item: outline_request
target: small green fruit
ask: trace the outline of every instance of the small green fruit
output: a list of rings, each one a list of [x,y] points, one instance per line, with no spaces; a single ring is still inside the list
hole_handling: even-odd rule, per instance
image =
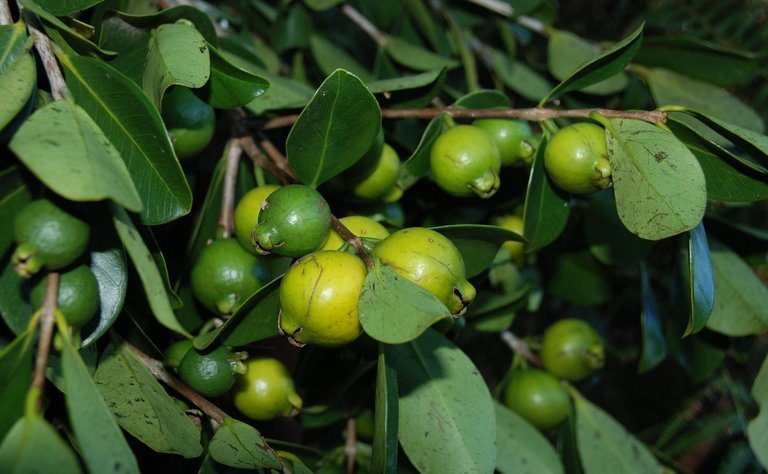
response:
[[[608,158],[605,131],[602,127],[588,122],[582,122],[565,127],[556,132],[547,145],[544,154],[544,163],[546,171],[554,183],[563,190],[575,194],[587,194],[611,186],[611,166]]]
[[[302,409],[303,402],[301,398],[296,392],[294,382],[285,366],[278,360],[267,357],[251,358],[245,362],[247,370],[237,381],[232,391],[234,406],[244,415],[253,420],[268,420],[280,416],[289,416],[295,414]]]
[[[164,360],[166,365],[174,369],[177,369],[186,353],[193,348],[193,341],[188,339],[183,339],[172,344],[164,351]]]
[[[188,87],[176,86],[164,95],[162,106],[162,117],[164,121],[177,156],[181,159],[196,155],[204,149],[212,139],[215,129],[215,112],[211,106],[197,97]]]
[[[401,164],[396,151],[389,145],[385,143],[376,166],[366,177],[354,185],[353,192],[356,196],[368,199],[375,199],[390,196],[390,199],[397,196],[397,192],[393,191],[400,173]]]
[[[242,361],[244,354],[240,353],[234,353],[228,348],[224,346],[219,346],[213,349],[202,352],[193,348],[188,351],[181,360],[178,367],[178,374],[184,383],[197,392],[207,397],[214,397],[222,395],[234,385],[238,375],[244,373],[246,369]]]
[[[94,317],[98,310],[100,305],[98,282],[89,267],[85,265],[80,265],[60,275],[57,303],[59,309],[69,325],[79,329]],[[34,308],[40,308],[43,303],[48,276],[39,281],[31,290],[30,298]]]
[[[570,400],[567,392],[558,379],[546,372],[536,369],[522,369],[513,372],[504,391],[504,401],[507,406],[540,430],[548,430],[560,425],[570,412]]]
[[[496,143],[499,149],[502,166],[508,166],[520,160],[532,156],[534,149],[529,140],[532,135],[531,127],[527,121],[496,118],[476,119],[471,125],[482,129],[489,133]]]
[[[275,185],[265,185],[249,190],[239,201],[235,208],[233,217],[234,231],[238,241],[245,249],[254,254],[258,254],[251,243],[251,234],[254,228],[258,223],[258,217],[261,211],[262,204],[271,193],[277,190],[281,186]]]
[[[512,214],[500,216],[496,222],[497,225],[503,228],[514,232],[522,236],[524,231],[524,220],[519,216]],[[525,254],[524,243],[522,242],[510,240],[503,243],[502,248],[507,250],[512,261],[519,266],[523,265],[525,261]]]
[[[500,185],[499,175],[501,164],[501,159],[498,147],[491,136],[485,130],[469,125],[456,125],[443,133],[435,140],[430,152],[430,165],[435,182],[448,193],[457,196],[466,197],[474,194],[483,198],[489,198],[497,191]]]
[[[559,378],[571,381],[579,381],[589,376],[604,365],[604,344],[601,338],[593,328],[583,320],[568,318],[557,321],[549,326],[545,332],[542,339],[540,356],[542,364],[546,370]]]

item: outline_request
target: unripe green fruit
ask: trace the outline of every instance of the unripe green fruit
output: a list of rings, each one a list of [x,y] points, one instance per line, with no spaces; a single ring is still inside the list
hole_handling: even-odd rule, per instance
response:
[[[560,425],[570,412],[570,400],[567,392],[558,379],[546,372],[536,369],[522,369],[513,372],[504,391],[504,401],[507,406],[540,430],[548,430]]]
[[[474,194],[483,198],[489,198],[497,191],[500,185],[499,175],[501,164],[499,149],[493,139],[485,130],[469,125],[457,125],[443,132],[433,143],[430,153],[430,165],[435,182],[448,193],[457,196],[466,197]]]
[[[288,185],[280,188],[268,196],[259,217],[259,224],[252,230],[251,240],[256,250],[263,254],[274,253],[290,257],[300,257],[316,250],[325,243],[330,232],[331,222],[330,210],[327,202],[320,193],[306,185]]]
[[[496,143],[499,149],[502,166],[508,166],[520,160],[532,156],[534,149],[531,143],[527,140],[532,136],[532,132],[529,123],[525,121],[498,118],[476,119],[471,125],[482,129],[489,133]]]
[[[244,249],[236,240],[230,238],[216,240],[202,250],[191,271],[191,287],[196,298],[207,308],[219,314],[226,315],[232,314],[245,299],[262,287],[266,278],[265,271],[258,258]]]
[[[359,319],[358,304],[360,293],[367,274],[366,266],[359,257],[345,252],[334,250],[325,250],[312,253],[299,259],[291,265],[282,280],[279,291],[280,301],[279,327],[281,332],[287,336],[291,342],[297,345],[312,343],[324,346],[339,346],[350,343],[358,337],[362,331]]]
[[[364,216],[347,216],[338,220],[355,235],[362,238],[383,239],[389,236],[389,231],[379,223],[372,219]],[[337,250],[341,248],[345,242],[335,230],[331,229],[330,234],[325,244],[319,250]]]
[[[183,339],[172,344],[164,351],[164,361],[167,366],[172,368],[177,369],[186,353],[193,348],[193,342],[188,339]]]
[[[448,238],[437,232],[426,228],[414,227],[396,231],[376,245],[371,253],[372,257],[380,258],[381,262],[390,266],[395,272],[433,294],[456,316],[463,314],[476,295],[476,289],[467,281],[463,259],[457,248]]]
[[[496,222],[497,225],[503,228],[514,232],[522,236],[524,231],[524,220],[519,216],[512,214],[499,217]],[[524,243],[522,242],[510,240],[503,243],[502,248],[507,250],[512,261],[519,266],[523,265],[525,261],[525,254]]]
[[[27,278],[36,273],[42,268],[50,270],[58,270],[72,263],[83,254],[89,239],[89,226],[83,221],[66,212],[47,199],[37,199],[24,206],[15,217],[14,224],[14,234],[15,240],[18,245],[11,259],[15,271],[21,276]]]
[[[258,223],[258,217],[260,213],[262,204],[271,193],[277,190],[281,186],[275,185],[264,185],[252,189],[242,196],[235,208],[233,216],[234,232],[239,243],[247,250],[251,253],[257,254],[251,241],[251,234],[254,228]]]
[[[245,362],[247,370],[237,381],[232,390],[234,406],[244,415],[253,420],[267,420],[280,416],[290,416],[300,411],[303,405],[302,398],[296,393],[294,382],[285,366],[278,360],[266,357],[251,358]]]
[[[196,155],[204,149],[212,139],[215,129],[215,112],[211,106],[197,97],[188,87],[176,86],[164,95],[162,106],[162,117],[164,121],[177,156],[181,159]]]
[[[563,190],[575,194],[587,194],[611,186],[611,166],[608,158],[605,131],[602,127],[588,122],[583,122],[568,126],[559,130],[547,144],[544,155],[544,163],[546,171],[554,183]]]
[[[224,346],[219,346],[214,349],[202,352],[192,348],[184,355],[178,367],[178,374],[184,383],[197,392],[207,397],[214,397],[222,395],[234,385],[238,374],[244,373],[246,369],[242,361],[243,355],[234,353],[228,348]]]
[[[393,191],[400,173],[401,164],[396,151],[389,145],[385,143],[375,168],[360,181],[355,184],[352,192],[359,197],[370,199],[375,199],[387,196],[394,197],[398,195]]]
[[[604,344],[601,338],[593,328],[583,320],[568,318],[557,321],[549,326],[545,332],[542,339],[540,357],[542,364],[546,370],[559,378],[571,381],[579,381],[589,376],[604,365]]]
[[[63,273],[60,276],[57,303],[58,308],[61,312],[69,325],[78,328],[86,324],[98,311],[100,304],[98,282],[89,267],[85,265],[79,265],[73,269]],[[48,276],[39,281],[31,290],[30,298],[34,308],[40,308],[43,303]]]

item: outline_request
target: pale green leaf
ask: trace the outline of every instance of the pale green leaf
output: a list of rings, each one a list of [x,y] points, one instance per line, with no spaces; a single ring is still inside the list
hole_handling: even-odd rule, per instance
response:
[[[72,449],[59,435],[56,431],[41,415],[34,413],[28,413],[25,417],[18,420],[0,445],[0,464],[4,474],[54,473],[61,474],[78,474],[82,472],[77,457]]]
[[[32,381],[33,359],[33,332],[26,330],[0,351],[0,404],[3,408],[0,412],[0,441],[3,439],[14,423],[24,415],[26,395]]]
[[[496,464],[496,470],[502,474],[517,474],[522,473],[539,474],[559,474],[564,472],[563,466],[556,452],[546,437],[518,414],[495,401],[497,459]]]
[[[751,395],[761,409],[758,415],[747,424],[747,436],[751,447],[755,455],[764,468],[768,468],[768,357],[766,357],[763,362],[761,367],[751,389]]]
[[[19,21],[11,25],[0,25],[0,76],[15,64],[17,60],[27,52],[32,47],[32,39],[27,35],[26,28],[26,23]]]
[[[0,73],[0,96],[3,97],[3,105],[0,109],[0,130],[6,127],[22,111],[32,95],[37,83],[37,73],[35,61],[31,54],[26,54],[16,59],[12,65],[7,69]]]
[[[211,440],[208,448],[211,458],[217,462],[232,467],[248,469],[268,468],[277,469],[282,469],[283,463],[274,451],[254,427],[227,416],[223,424],[218,429]]]
[[[386,352],[380,343],[378,358],[375,399],[374,434],[372,445],[371,466],[372,471],[389,474],[397,472],[398,435],[398,388],[397,373],[390,363]]]

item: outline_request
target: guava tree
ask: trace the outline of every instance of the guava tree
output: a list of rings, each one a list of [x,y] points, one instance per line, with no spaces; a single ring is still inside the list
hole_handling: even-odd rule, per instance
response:
[[[4,472],[301,472],[535,472],[540,473],[756,472],[768,467],[768,274],[766,220],[768,216],[768,138],[763,133],[768,97],[764,7],[758,2],[655,2],[589,11],[589,3],[543,0],[351,1],[0,0],[0,316],[0,465]]]

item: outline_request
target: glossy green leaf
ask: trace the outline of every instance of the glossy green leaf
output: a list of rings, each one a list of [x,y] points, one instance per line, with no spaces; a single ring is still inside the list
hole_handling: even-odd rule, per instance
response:
[[[149,41],[146,61],[142,83],[142,87],[151,102],[156,108],[160,109],[163,95],[167,87],[174,84],[192,88],[199,88],[206,84],[210,76],[211,61],[207,41],[194,27],[184,23],[162,24],[152,31]]]
[[[28,103],[30,98],[34,92],[37,81],[37,71],[35,61],[31,54],[26,54],[17,58],[10,67],[0,73],[0,95],[2,95],[4,103],[0,111],[0,130],[11,124]]]
[[[62,369],[67,408],[70,422],[82,456],[90,472],[138,473],[139,469],[137,461],[123,434],[99,392],[89,371],[77,351],[69,340],[63,337],[62,362]]]
[[[353,57],[340,47],[329,39],[322,35],[315,33],[310,36],[309,41],[309,47],[313,58],[317,64],[321,74],[325,76],[331,75],[337,69],[343,69],[355,75],[361,80],[366,83],[371,80],[371,76],[368,70]]]
[[[707,323],[708,328],[719,333],[734,337],[761,334],[768,331],[768,314],[765,309],[768,308],[768,290],[762,282],[742,259],[730,249],[716,240],[710,240],[711,259],[715,288],[715,297],[714,307]]]
[[[540,101],[538,105],[543,105],[565,93],[578,90],[589,93],[609,95],[626,88],[626,78],[622,71],[632,60],[639,50],[642,42],[644,25],[640,25],[637,29],[622,40],[603,52],[590,43],[568,32],[556,31],[550,35],[548,65],[553,75],[562,81]]]
[[[298,177],[304,184],[315,187],[337,175],[354,164],[373,144],[381,125],[381,112],[376,100],[359,78],[343,70],[337,70],[325,79],[292,127],[286,141],[286,152],[288,161]]]
[[[537,102],[546,96],[553,87],[548,80],[526,64],[508,57],[506,53],[496,50],[492,50],[491,56],[496,72],[503,83],[512,90],[529,100]]]
[[[257,430],[252,426],[229,417],[225,417],[223,424],[217,429],[208,447],[211,458],[222,464],[238,468],[256,469],[263,468],[282,469],[283,463]]]
[[[209,44],[211,66],[210,79],[207,91],[206,101],[213,107],[224,109],[230,109],[246,105],[268,90],[269,84],[267,80],[232,63],[216,49],[213,45]]]
[[[140,215],[142,222],[152,225],[166,223],[188,213],[192,204],[191,190],[174,152],[158,110],[152,105],[138,86],[128,78],[104,62],[84,57],[63,57],[62,62],[66,72],[69,87],[76,101],[102,126],[105,133],[118,150],[125,161],[141,197],[145,204]]]
[[[100,42],[102,46],[118,53],[117,57],[109,62],[109,66],[119,71],[134,82],[144,97],[143,101],[152,104],[140,88],[142,81],[146,56],[150,35],[149,31],[130,24],[120,16],[114,15],[104,19],[101,26]]]
[[[430,121],[421,137],[420,141],[410,157],[405,160],[402,167],[400,176],[397,183],[398,187],[405,190],[430,171],[430,153],[432,145],[435,141],[443,132],[449,128],[449,116],[441,114]]]
[[[386,355],[397,374],[400,394],[399,407],[399,437],[401,445],[409,459],[419,472],[445,472],[488,473],[494,469],[496,458],[496,437],[493,401],[484,380],[470,359],[457,347],[437,332],[428,330],[416,340],[400,345],[386,346]]]
[[[99,301],[100,307],[98,316],[94,318],[82,328],[81,334],[83,338],[82,346],[86,347],[100,338],[112,325],[118,317],[122,309],[128,285],[128,273],[124,252],[119,248],[107,248],[91,251],[91,257],[90,268],[96,278],[99,289]]]
[[[248,110],[256,115],[260,115],[268,111],[286,109],[294,109],[303,107],[308,104],[313,95],[314,91],[303,83],[280,76],[268,73],[267,71],[254,68],[248,70],[253,70],[269,81],[270,85],[269,89],[263,94],[245,106]]]
[[[187,337],[192,337],[179,323],[174,314],[169,296],[166,290],[163,277],[153,257],[144,241],[127,214],[122,209],[114,208],[114,217],[113,222],[120,238],[138,274],[144,288],[148,302],[154,316],[162,325]]]
[[[25,402],[27,393],[32,381],[33,367],[33,332],[26,330],[0,351],[0,404],[3,408],[0,412],[0,442],[2,440],[14,424],[18,420],[24,415]]]
[[[704,328],[714,306],[715,292],[712,267],[707,237],[701,222],[688,233],[688,272],[689,305],[690,311],[688,324],[685,331],[684,336],[697,332]]]
[[[3,472],[9,474],[45,473],[70,474],[78,474],[82,472],[77,458],[70,445],[63,440],[57,432],[41,415],[31,412],[16,422],[0,446],[0,466],[3,466]]]
[[[471,278],[480,274],[491,265],[502,243],[510,240],[514,241],[525,242],[523,237],[509,230],[494,225],[452,225],[448,226],[432,227],[432,229],[442,234],[450,239],[461,253],[465,266],[466,277]]]
[[[394,474],[397,470],[398,434],[398,388],[397,373],[390,363],[384,346],[380,344],[378,357],[375,400],[373,451],[371,457],[371,471],[387,474]]]
[[[552,184],[547,175],[544,166],[544,152],[548,138],[542,137],[531,167],[526,193],[524,220],[524,236],[528,243],[526,250],[532,252],[539,250],[552,242],[563,232],[570,213],[570,206],[568,198]]]
[[[211,17],[202,10],[190,5],[183,5],[178,5],[155,12],[147,14],[132,14],[121,11],[116,13],[120,18],[132,25],[144,28],[154,28],[164,24],[173,23],[181,19],[189,20],[210,44],[216,45],[218,37]]]
[[[185,414],[183,410],[176,404],[142,362],[124,344],[117,347],[110,345],[105,351],[93,376],[99,391],[122,428],[155,451],[162,453],[172,453],[188,458],[194,458],[202,455],[202,447],[200,443],[200,430]]]
[[[399,275],[390,266],[382,265],[368,272],[359,298],[359,318],[364,331],[374,339],[385,343],[396,344],[408,342],[416,338],[437,321],[450,316],[450,311],[434,295]]]
[[[668,353],[668,349],[665,341],[662,323],[662,316],[660,312],[647,267],[643,262],[640,266],[642,304],[641,309],[641,326],[643,341],[642,351],[638,367],[638,373],[644,373],[650,371],[665,359]]]
[[[16,63],[16,61],[28,52],[32,45],[32,39],[27,35],[26,24],[21,21],[8,25],[0,25],[0,76],[8,70]]]
[[[104,134],[95,121],[81,108],[70,100],[58,100],[38,110],[24,122],[14,136],[9,145],[12,150],[29,169],[52,190],[65,198],[77,201],[87,201],[109,199],[132,211],[139,211],[142,207],[142,202],[119,152]]]
[[[768,467],[768,356],[763,361],[762,365],[752,386],[751,395],[760,408],[759,415],[748,422],[747,429],[747,438],[754,454],[758,459],[764,468]]]
[[[662,36],[660,37],[646,37],[635,59],[636,62],[650,67],[657,67],[676,71],[682,74],[720,86],[728,86],[747,82],[753,78],[757,72],[756,63],[758,58],[756,54],[729,48],[694,37],[676,36]]]
[[[102,0],[36,0],[37,4],[51,14],[57,16],[64,16],[85,10],[104,1]]]
[[[389,93],[406,90],[421,88],[438,82],[444,73],[445,69],[436,69],[430,71],[422,72],[417,74],[409,75],[387,79],[381,79],[367,82],[366,84],[371,93],[377,94],[382,93]]]
[[[619,217],[629,231],[644,239],[658,240],[687,231],[698,225],[703,216],[707,198],[704,175],[699,163],[687,147],[672,134],[647,122],[629,119],[611,119],[606,130],[608,155],[612,168],[612,177]]]
[[[574,390],[572,391],[576,414],[576,432],[578,451],[585,473],[644,473],[662,473],[661,467],[648,448],[630,433],[612,417],[604,411],[591,403]]]
[[[0,172],[0,222],[11,224],[19,210],[31,200],[31,196],[30,191],[21,174],[19,166],[13,166],[1,171]],[[0,256],[4,255],[14,242],[14,237],[12,232],[4,232],[0,234]]]
[[[560,474],[564,472],[564,468],[556,452],[546,437],[518,414],[495,401],[494,405],[496,421],[496,443],[497,449],[496,470],[502,474],[513,474],[525,472],[547,474]]]
[[[434,53],[428,50],[415,45],[402,38],[389,37],[384,45],[384,50],[390,58],[401,65],[416,71],[428,71],[436,69],[451,68],[458,66],[459,62],[454,59],[445,57]]]
[[[510,106],[510,100],[503,92],[492,89],[483,89],[466,94],[454,102],[453,106],[459,108],[475,109],[492,108],[505,108]]]

